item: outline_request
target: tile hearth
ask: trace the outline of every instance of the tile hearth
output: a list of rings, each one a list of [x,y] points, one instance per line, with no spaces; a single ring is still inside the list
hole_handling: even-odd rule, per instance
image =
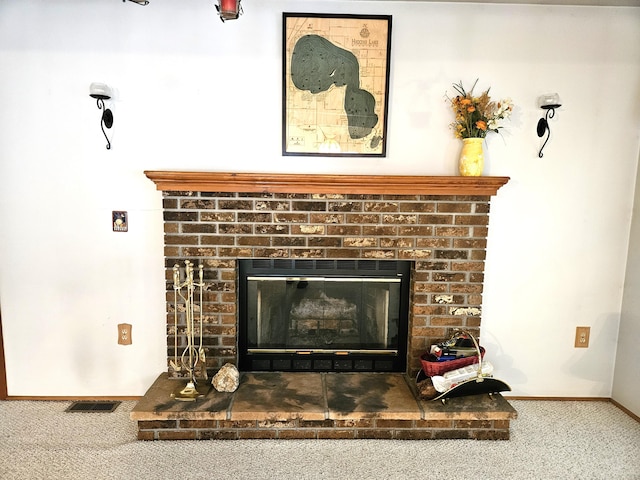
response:
[[[240,388],[234,393],[220,393],[211,388],[205,396],[193,402],[176,401],[169,395],[185,382],[169,378],[166,372],[160,375],[131,413],[131,419],[138,422],[138,440],[255,439],[454,439],[509,440],[510,419],[516,419],[517,413],[501,395],[478,395],[449,399],[446,403],[418,400],[412,379],[403,374],[352,373],[307,373],[253,372],[241,374]]]

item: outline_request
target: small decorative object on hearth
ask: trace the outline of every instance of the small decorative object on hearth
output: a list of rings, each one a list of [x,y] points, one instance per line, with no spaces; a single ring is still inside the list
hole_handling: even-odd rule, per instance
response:
[[[174,359],[170,361],[170,365],[174,372],[185,372],[188,379],[186,386],[170,395],[177,400],[192,401],[206,393],[210,387],[205,384],[199,386],[196,377],[196,368],[201,366],[202,376],[206,377],[206,360],[203,345],[203,315],[202,304],[204,283],[203,278],[203,264],[198,265],[199,277],[199,282],[194,281],[194,268],[192,263],[187,259],[184,270],[185,277],[182,281],[178,264],[173,267],[174,299]],[[180,356],[178,356],[178,334],[179,316],[178,311],[182,309],[179,302],[182,302],[186,335],[186,346]],[[195,290],[199,289],[199,305],[196,305]],[[196,325],[198,325],[199,343],[196,347]],[[199,323],[195,321],[195,311],[199,310]]]
[[[417,379],[417,388],[418,394],[421,399],[427,400],[431,400],[440,394],[435,388],[431,379],[431,378],[422,376]]]
[[[239,372],[236,366],[230,363],[226,363],[213,378],[211,383],[217,392],[235,392],[239,385]]]
[[[455,115],[455,120],[450,126],[454,131],[455,137],[463,140],[463,146],[459,161],[459,171],[462,176],[482,176],[484,165],[483,140],[489,132],[499,133],[501,127],[500,122],[510,116],[513,109],[513,104],[510,98],[495,102],[490,99],[488,89],[478,96],[474,96],[473,91],[478,81],[476,81],[468,92],[461,82],[452,86],[458,94],[454,98],[446,97]]]

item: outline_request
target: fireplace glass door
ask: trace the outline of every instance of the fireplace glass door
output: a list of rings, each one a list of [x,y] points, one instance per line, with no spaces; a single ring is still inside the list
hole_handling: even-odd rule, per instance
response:
[[[252,370],[279,370],[334,371],[353,370],[376,371],[403,371],[406,365],[407,295],[408,269],[403,262],[390,262],[380,269],[380,261],[348,261],[356,268],[339,270],[340,261],[307,261],[293,270],[278,268],[269,261],[270,268],[251,268],[253,261],[248,259],[241,267],[240,297],[241,301],[240,346],[241,368]]]

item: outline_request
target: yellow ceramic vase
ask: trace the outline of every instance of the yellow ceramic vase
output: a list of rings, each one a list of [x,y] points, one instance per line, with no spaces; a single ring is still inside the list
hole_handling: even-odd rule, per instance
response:
[[[463,145],[459,161],[459,173],[463,176],[481,176],[484,168],[483,142],[483,138],[463,138]]]

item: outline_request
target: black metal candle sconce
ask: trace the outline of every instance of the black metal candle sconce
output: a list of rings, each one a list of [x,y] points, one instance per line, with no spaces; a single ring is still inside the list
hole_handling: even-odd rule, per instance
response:
[[[109,130],[113,125],[113,114],[110,108],[105,108],[104,100],[108,100],[112,98],[112,93],[111,89],[108,85],[100,83],[92,83],[90,86],[90,97],[97,99],[97,105],[99,109],[103,111],[101,118],[101,129],[107,141],[106,149],[110,149],[111,145],[110,141],[105,131],[105,127]]]
[[[550,129],[548,119],[555,117],[555,109],[561,106],[559,95],[555,93],[543,95],[539,99],[539,106],[546,111],[544,118],[540,118],[537,125],[537,133],[538,137],[543,137],[546,132],[547,136],[538,154],[539,158],[543,157],[542,151],[546,145],[550,137]]]

